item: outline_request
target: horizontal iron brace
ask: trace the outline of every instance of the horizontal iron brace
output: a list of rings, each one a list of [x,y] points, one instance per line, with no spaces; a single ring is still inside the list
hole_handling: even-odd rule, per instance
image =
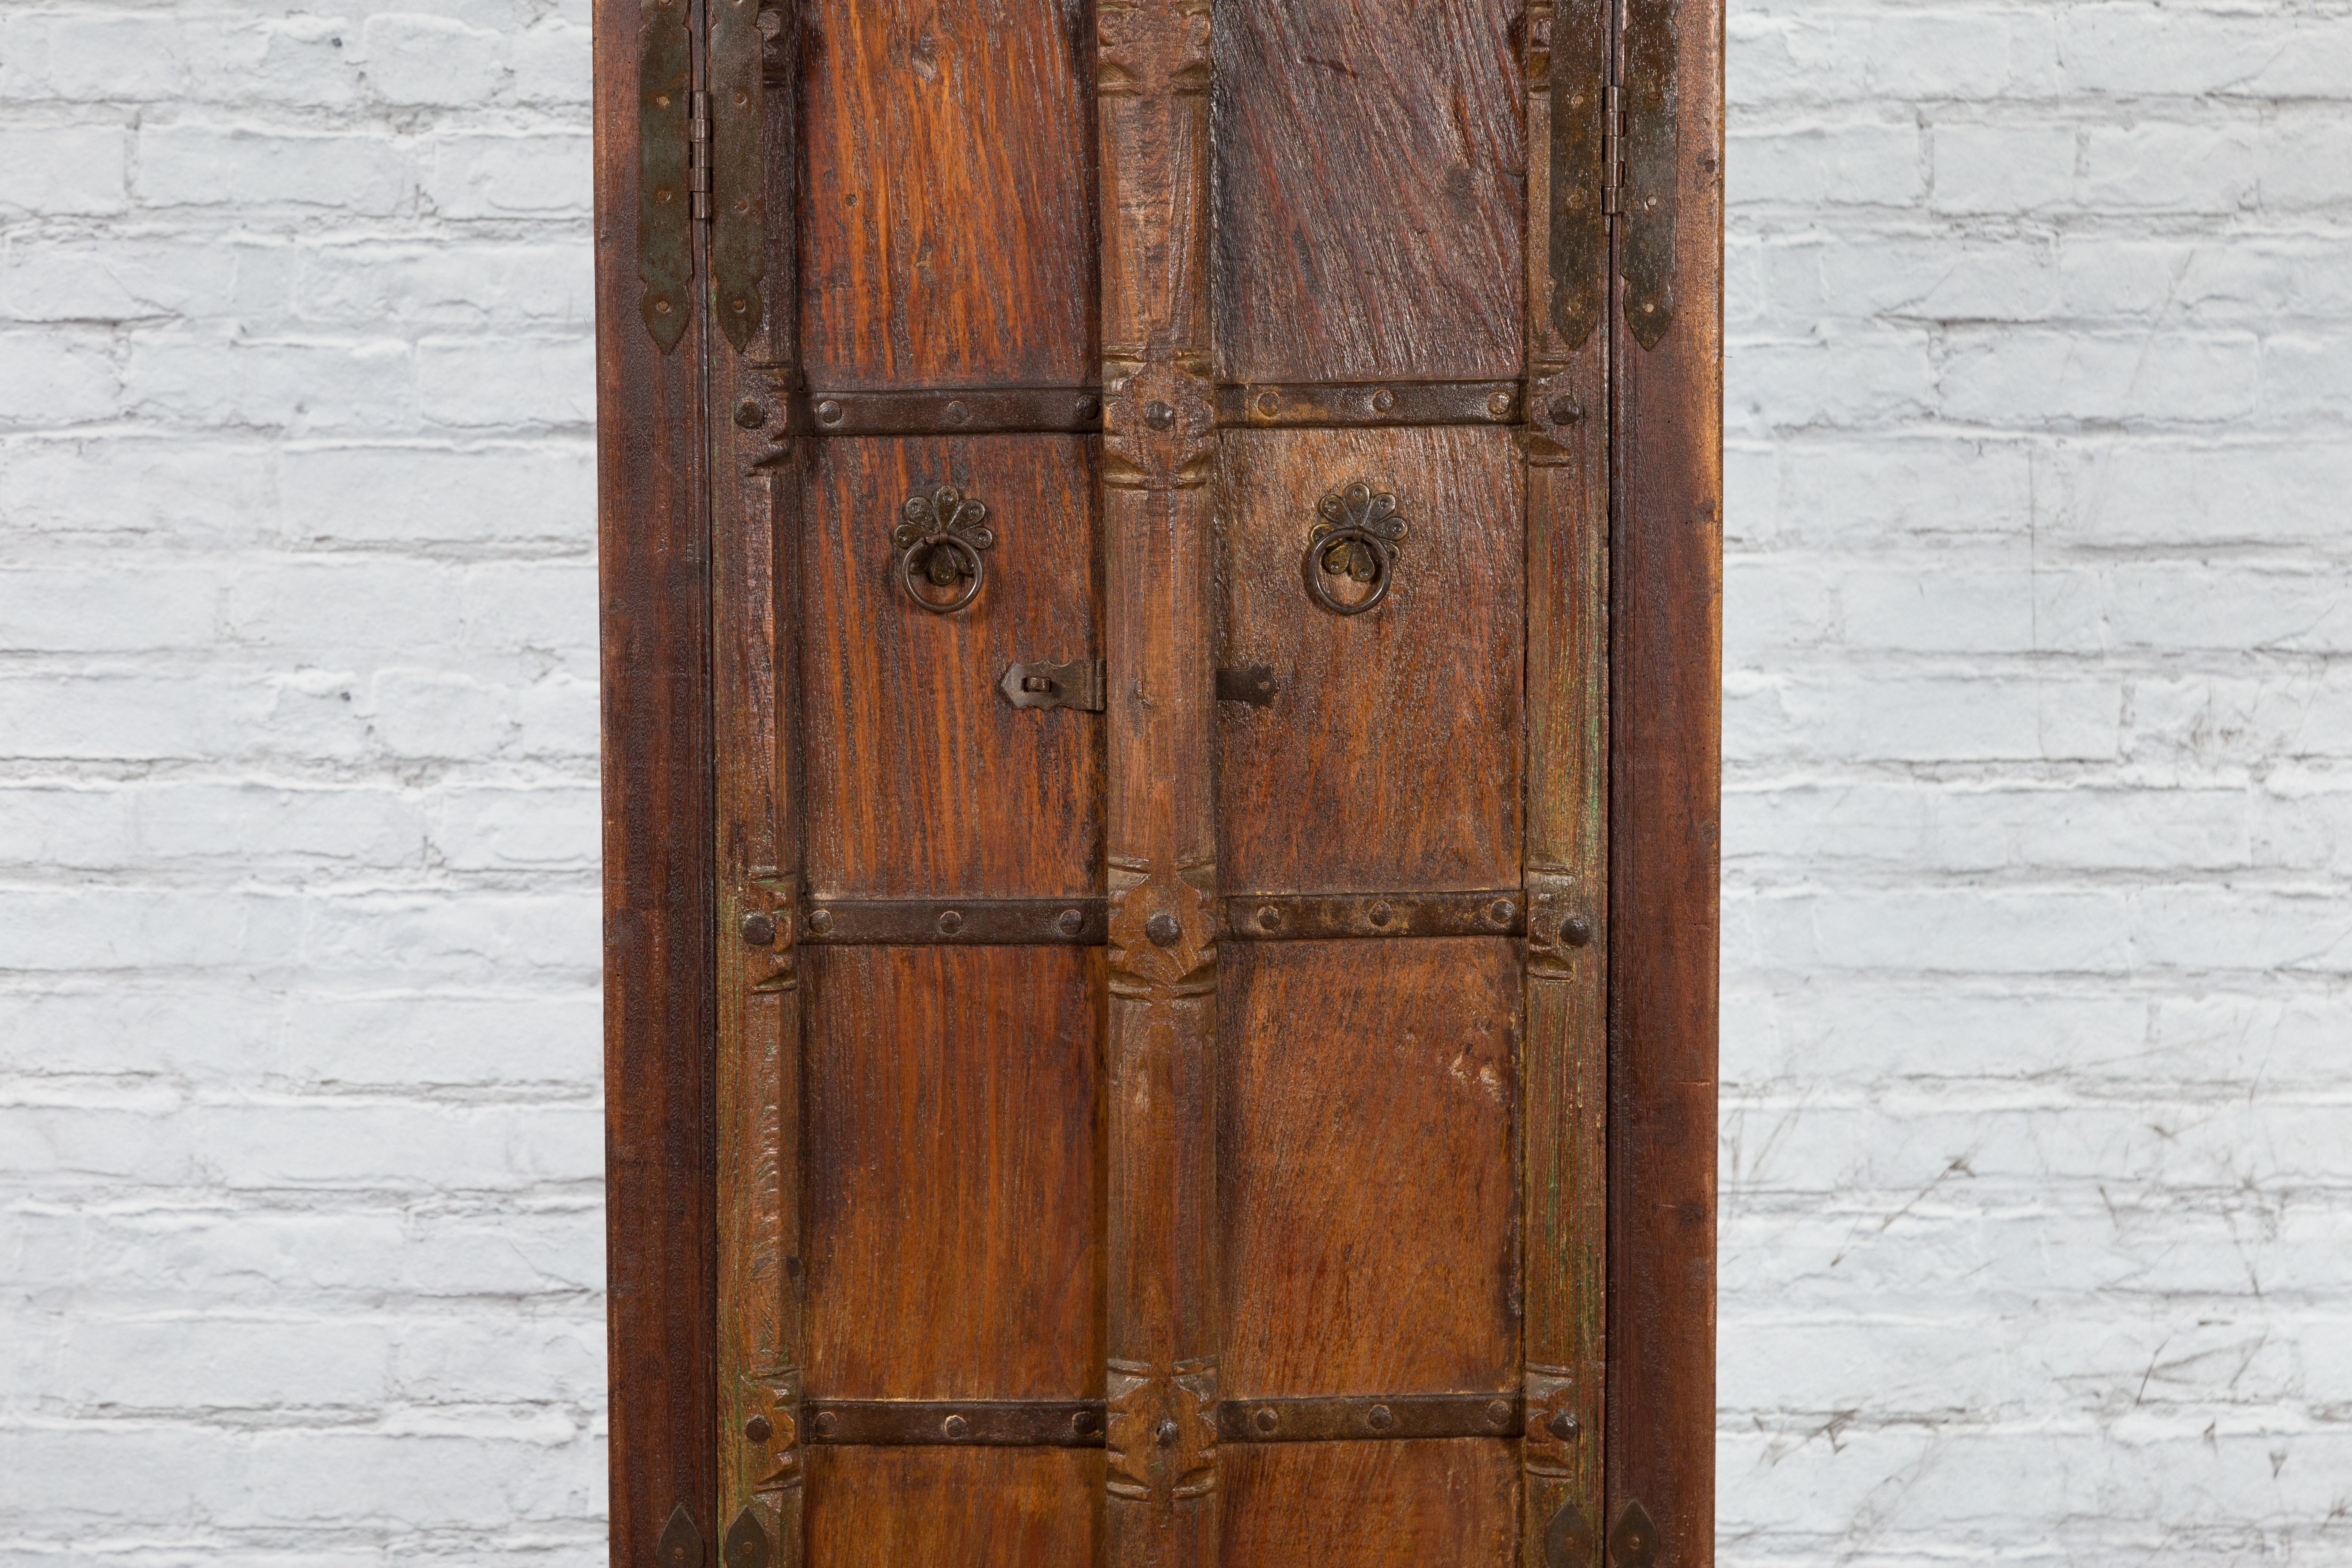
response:
[[[797,436],[870,437],[1022,433],[1091,434],[1102,430],[1101,389],[1089,386],[991,387],[909,390],[813,389],[791,397],[785,433]],[[1524,417],[1523,383],[1515,381],[1225,384],[1215,388],[1217,422],[1223,426],[1260,428],[1516,425]]]
[[[807,902],[802,941],[817,945],[918,945],[942,943],[996,945],[1100,945],[1108,940],[1109,900],[1098,893],[1052,899],[919,899],[811,898]],[[1527,932],[1526,900],[1518,888],[1453,891],[1411,890],[1336,894],[1238,893],[1223,900],[1223,937],[1247,941],[1317,940],[1414,937],[1517,937]]]
[[[813,1444],[834,1446],[1096,1447],[1105,1447],[1107,1407],[1104,1400],[855,1400],[814,1399],[804,1405],[805,1429]],[[1491,1392],[1226,1399],[1215,1410],[1220,1440],[1236,1443],[1519,1437],[1522,1432],[1522,1402],[1516,1393]]]

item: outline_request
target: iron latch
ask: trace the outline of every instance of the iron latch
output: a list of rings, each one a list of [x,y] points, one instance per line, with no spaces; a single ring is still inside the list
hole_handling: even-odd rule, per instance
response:
[[[1065,709],[1097,712],[1105,710],[1105,665],[1101,659],[1084,659],[1063,663],[1018,663],[1008,666],[998,688],[1013,707],[1024,709]]]

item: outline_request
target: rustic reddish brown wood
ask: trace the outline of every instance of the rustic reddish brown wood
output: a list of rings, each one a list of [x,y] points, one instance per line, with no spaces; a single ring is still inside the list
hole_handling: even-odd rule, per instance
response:
[[[1520,463],[1509,432],[1471,426],[1391,430],[1226,431],[1220,571],[1224,602],[1221,664],[1266,666],[1276,691],[1268,707],[1220,707],[1219,810],[1223,882],[1234,892],[1492,888],[1516,884],[1520,862],[1523,573]],[[1301,583],[1302,562],[1323,496],[1359,477],[1396,496],[1409,531],[1398,548],[1395,587],[1377,611],[1344,617],[1315,605]]]
[[[1217,51],[1219,377],[1231,382],[1514,377],[1521,365],[1522,88],[1511,40],[1518,0],[1452,0],[1406,6],[1360,0],[1265,0],[1221,7]]]
[[[1517,1466],[1507,1440],[1468,1439],[1443,1441],[1234,1446],[1226,1450],[1227,1520],[1221,1561],[1230,1568],[1326,1563],[1357,1568],[1507,1568],[1515,1563],[1514,1538]],[[1523,1568],[1544,1568],[1540,1557]]]
[[[1108,744],[1109,964],[1106,1548],[1112,1568],[1199,1568],[1216,1555],[1219,1504],[1214,1407],[1219,1392],[1214,1186],[1217,877],[1212,784],[1214,718],[1211,556],[1215,437],[1209,362],[1209,0],[1105,0],[1097,12],[1105,408],[1103,516]]]
[[[1614,310],[1614,517],[1612,561],[1610,1442],[1607,1462],[1611,1525],[1637,1500],[1656,1524],[1660,1564],[1700,1568],[1713,1561],[1717,920],[1720,720],[1721,5],[1693,0],[1669,11],[1678,62],[1676,315],[1655,348],[1640,348],[1624,322],[1622,301]]]
[[[807,1561],[832,1568],[972,1568],[1082,1565],[1101,1561],[1103,1524],[1099,1502],[1106,1460],[1101,1450],[1051,1448],[821,1448],[812,1450]]]
[[[1016,710],[996,689],[1008,664],[1099,657],[1093,443],[1083,437],[1013,436],[814,441],[800,553],[803,574],[811,887],[817,895],[1063,897],[1100,888],[1103,848],[1104,717],[1085,711]],[[906,499],[950,482],[987,504],[995,542],[986,552],[982,591],[967,610],[950,616],[914,609],[898,578],[892,531]]]
[[[761,16],[766,239],[757,330],[714,332],[706,269],[688,340],[664,357],[635,313],[632,11],[604,5],[599,76],[612,1005],[615,1561],[640,1563],[680,1503],[714,1563],[742,1519],[766,1532],[764,1566],[910,1562],[1484,1563],[1600,1568],[1609,1531],[1638,1502],[1675,1568],[1710,1555],[1713,1047],[1719,12],[1681,16],[1681,251],[1664,337],[1629,335],[1612,266],[1577,284],[1596,328],[1564,331],[1549,231],[1560,51],[1599,93],[1613,25],[1599,0],[1441,0],[1401,12],[1363,0],[1160,0],[956,7],[939,0],[823,0]],[[1513,1392],[1503,1436],[1259,1442],[1217,1400]],[[1318,500],[1356,477],[1397,494],[1410,523],[1389,602],[1360,617],[1310,605],[1300,569]],[[1103,1448],[985,1447],[894,1411],[855,1440],[803,1430],[810,1400],[1101,1400]],[[986,500],[995,536],[981,597],[945,617],[906,602],[891,533],[908,495],[945,482]],[[889,924],[895,946],[803,944],[813,890],[845,930],[885,931],[856,900],[1070,900],[1109,940],[1008,946]],[[946,400],[991,386],[1073,399],[1100,385],[1104,435],[995,434]],[[1326,935],[1220,942],[1230,892],[1352,900]],[[1007,664],[1104,659],[1104,712],[1014,708],[996,689]],[[829,435],[810,384],[901,398],[940,387],[915,437]],[[1478,892],[1446,934],[1385,935],[1379,900],[1418,910],[1445,889]],[[1244,678],[1216,704],[1216,665],[1264,667],[1271,699]]]
[[[669,1516],[682,1505],[713,1540],[716,1488],[712,1464],[714,1296],[712,837],[709,712],[709,594],[698,327],[670,355],[660,353],[641,321],[635,247],[638,6],[635,0],[599,0],[595,87],[600,545],[604,798],[606,1136],[612,1561],[627,1568],[658,1568],[655,1546]]]
[[[1523,1170],[1526,1321],[1521,1550],[1525,1561],[1552,1568],[1597,1565],[1605,1525],[1607,1142],[1607,791],[1609,423],[1608,255],[1596,248],[1583,271],[1555,274],[1553,237],[1554,182],[1573,182],[1559,204],[1573,224],[1600,205],[1599,134],[1612,47],[1605,6],[1595,0],[1538,1],[1527,26],[1529,145],[1528,203],[1527,579],[1528,595],[1527,900],[1530,902],[1525,1006]]]
[[[1080,4],[973,5],[967,0],[815,0],[805,53],[806,219],[803,229],[804,367],[814,385],[835,387],[1091,384],[1097,369],[1090,9]]]
[[[1101,949],[942,946],[810,948],[802,958],[812,1004],[807,1086],[808,1386],[824,1398],[1084,1398],[1099,1391],[1103,1308]]]
[[[1225,1307],[1224,1380],[1230,1396],[1513,1390],[1519,1377],[1519,1297],[1513,1152],[1519,965],[1515,942],[1504,938],[1450,938],[1389,942],[1369,940],[1234,944],[1226,949],[1217,1149]],[[1244,1500],[1228,1499],[1228,1521],[1238,1529]]]

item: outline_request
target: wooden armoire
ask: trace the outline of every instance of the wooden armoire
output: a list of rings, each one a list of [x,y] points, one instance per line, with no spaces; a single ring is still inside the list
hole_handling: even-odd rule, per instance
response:
[[[613,1561],[628,1568],[1695,1568],[1711,1563],[1719,582],[1721,35],[1720,0],[597,0],[596,146],[604,741]]]

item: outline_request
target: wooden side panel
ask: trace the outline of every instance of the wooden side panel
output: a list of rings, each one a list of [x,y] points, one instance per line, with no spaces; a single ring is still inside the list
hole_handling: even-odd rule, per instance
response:
[[[1221,705],[1219,801],[1225,886],[1238,891],[1362,891],[1511,887],[1519,880],[1524,552],[1520,460],[1508,431],[1470,427],[1409,429],[1226,432],[1222,574],[1226,603],[1221,664],[1270,668],[1276,695],[1267,708]],[[1302,584],[1302,564],[1322,497],[1359,478],[1393,493],[1409,529],[1398,550],[1395,587],[1376,610],[1344,617],[1315,605]]]
[[[814,0],[803,73],[806,159],[803,261],[803,364],[812,384],[826,387],[1091,384],[1098,367],[1089,5],[1086,0]]]
[[[1465,938],[1391,942],[1232,943],[1227,950],[1218,1142],[1227,1384],[1234,1397],[1514,1389],[1518,1379],[1519,1322],[1514,1150],[1518,960],[1507,939]]]
[[[1525,1405],[1523,1552],[1551,1568],[1598,1568],[1604,1530],[1607,1169],[1607,784],[1610,281],[1601,187],[1612,37],[1604,0],[1537,0],[1529,14],[1529,277],[1527,509],[1528,601],[1527,887],[1529,921],[1524,1061]]]
[[[1521,364],[1523,105],[1512,35],[1519,0],[1222,0],[1216,14],[1219,379],[1283,381],[1477,379],[1516,376]]]
[[[685,1508],[706,1541],[714,1539],[714,1347],[712,819],[709,783],[709,596],[698,324],[664,355],[643,323],[636,249],[638,0],[597,0],[595,79],[600,590],[603,727],[607,1223],[612,1561],[624,1568],[657,1568],[656,1543],[673,1510]]]
[[[1679,105],[1672,158],[1676,199],[1672,319],[1653,348],[1643,348],[1625,321],[1623,289],[1614,314],[1616,495],[1612,564],[1611,1042],[1610,1440],[1606,1465],[1612,1532],[1636,1500],[1654,1523],[1659,1563],[1700,1568],[1713,1561],[1715,1292],[1720,705],[1722,6],[1715,0],[1636,0],[1628,32],[1645,27],[1675,55]]]
[[[811,1393],[828,1398],[1086,1398],[1098,1390],[1104,1300],[1100,950],[937,946],[919,948],[810,948],[802,954],[811,1002],[806,1077],[808,1373]]]
[[[986,1448],[819,1448],[812,1451],[808,1514],[808,1562],[829,1568],[1077,1568],[1101,1561],[1103,1454],[1089,1450]]]
[[[814,440],[803,536],[810,886],[816,895],[1064,897],[1102,887],[1104,762],[1102,716],[1068,710],[1015,710],[996,689],[1007,664],[1100,657],[1092,442],[1075,436]],[[898,556],[891,536],[907,497],[950,482],[990,507],[982,589],[967,610],[939,616],[913,605],[898,578]]]
[[[1517,1460],[1507,1442],[1473,1438],[1439,1441],[1273,1444],[1235,1447],[1228,1456],[1227,1525],[1221,1561],[1230,1568],[1327,1563],[1354,1568],[1507,1568],[1517,1561],[1513,1532],[1517,1493]],[[1531,1559],[1525,1568],[1543,1568],[1539,1559]]]

